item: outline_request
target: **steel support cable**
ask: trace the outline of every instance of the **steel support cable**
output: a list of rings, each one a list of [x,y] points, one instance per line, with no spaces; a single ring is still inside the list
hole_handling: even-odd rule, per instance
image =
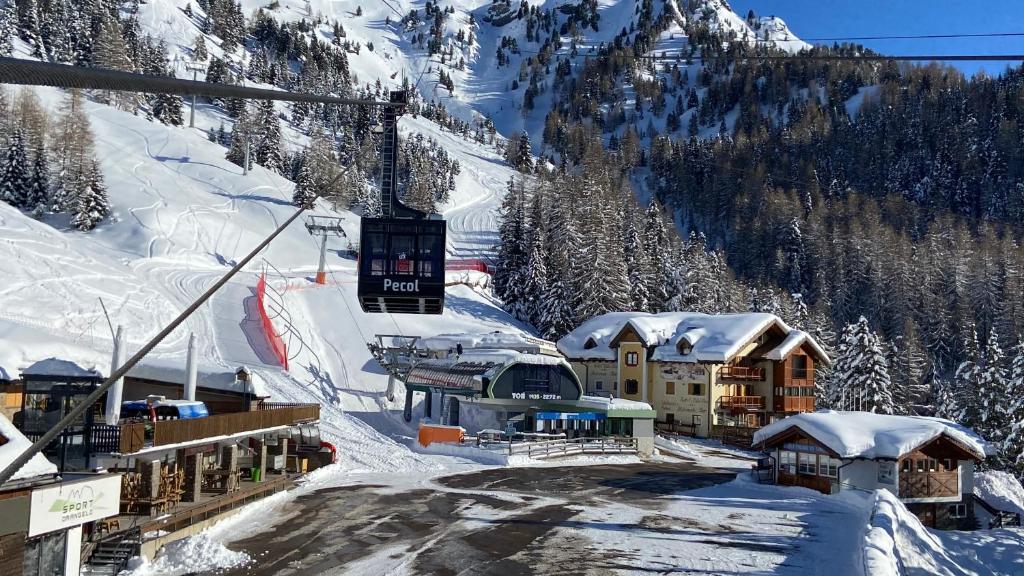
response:
[[[26,450],[20,454],[0,472],[0,485],[6,482],[35,455],[40,452],[69,426],[90,409],[111,386],[139,362],[156,346],[182,323],[266,247],[295,220],[305,211],[305,206],[300,208],[229,271],[120,367],[115,370],[100,386],[79,403],[61,420],[37,440]]]
[[[217,98],[234,98],[348,105],[394,107],[402,104],[381,101],[344,98],[285,91],[180,79],[167,76],[152,76],[99,68],[88,68],[76,66],[10,58],[0,58],[0,83],[19,85],[25,85],[180,95],[199,95]]]

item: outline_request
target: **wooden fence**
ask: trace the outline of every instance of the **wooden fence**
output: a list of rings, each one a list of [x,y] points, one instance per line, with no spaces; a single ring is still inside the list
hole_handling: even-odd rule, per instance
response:
[[[144,448],[169,445],[287,425],[319,420],[321,407],[317,404],[266,404],[259,410],[216,415],[194,419],[127,423],[114,426],[95,425],[92,434],[94,450],[98,452],[118,452],[122,454],[134,453]]]
[[[753,434],[759,428],[742,426],[713,425],[711,434],[712,438],[717,439],[724,443],[747,449],[752,448]]]

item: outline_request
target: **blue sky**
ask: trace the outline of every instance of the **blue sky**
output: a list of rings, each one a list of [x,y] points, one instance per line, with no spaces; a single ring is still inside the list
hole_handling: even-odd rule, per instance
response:
[[[783,19],[798,36],[806,38],[852,36],[1015,32],[1024,32],[1024,0],[731,0],[730,4],[736,13],[744,17],[751,8],[760,16],[775,15]],[[1024,36],[1012,37],[946,39],[859,41],[864,45],[885,54],[1024,54]],[[992,76],[1006,69],[1007,62],[958,62],[954,64],[970,76],[982,68]]]

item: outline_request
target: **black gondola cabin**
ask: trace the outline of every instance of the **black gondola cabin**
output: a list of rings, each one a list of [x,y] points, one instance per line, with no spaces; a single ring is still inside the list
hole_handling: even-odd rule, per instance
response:
[[[392,313],[439,314],[443,311],[445,288],[444,270],[446,238],[446,222],[442,220],[421,219],[365,218],[361,219],[358,294],[361,307],[366,313]]]

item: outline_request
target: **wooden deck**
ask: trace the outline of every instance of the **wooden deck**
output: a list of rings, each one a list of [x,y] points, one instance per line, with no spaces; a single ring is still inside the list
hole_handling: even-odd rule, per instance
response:
[[[205,491],[201,494],[199,501],[191,503],[181,502],[158,518],[153,518],[147,515],[124,514],[106,519],[107,526],[115,526],[103,534],[94,534],[93,540],[117,539],[121,533],[137,529],[144,538],[147,533],[162,531],[171,533],[278,492],[291,488],[300,474],[268,474],[266,480],[258,483],[245,480],[241,482],[238,490],[225,493],[213,493]]]

